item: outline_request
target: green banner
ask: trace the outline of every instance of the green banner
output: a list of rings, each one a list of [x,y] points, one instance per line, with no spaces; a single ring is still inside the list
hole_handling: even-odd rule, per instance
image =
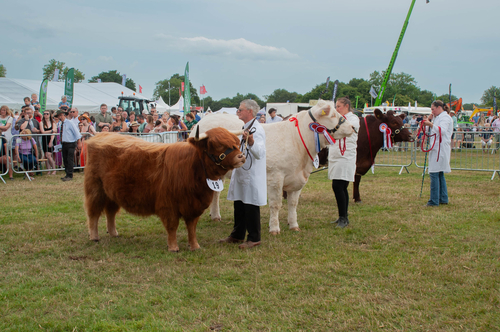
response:
[[[184,98],[184,116],[183,116],[185,119],[186,114],[190,112],[191,101],[190,90],[189,70],[189,62],[187,62],[185,70],[185,74],[184,76],[185,82],[184,87],[185,85]]]
[[[65,90],[64,94],[67,98],[67,102],[69,103],[69,108],[72,108],[73,104],[74,84],[74,68],[70,68],[66,76],[65,85]]]
[[[46,109],[47,95],[48,79],[43,80],[40,87],[39,97],[40,109],[40,113],[44,114],[43,113]]]

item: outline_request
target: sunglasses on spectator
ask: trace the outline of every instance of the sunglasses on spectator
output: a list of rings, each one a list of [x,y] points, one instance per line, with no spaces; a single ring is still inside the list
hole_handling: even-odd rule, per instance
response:
[[[49,113],[44,113],[44,115],[49,115]]]

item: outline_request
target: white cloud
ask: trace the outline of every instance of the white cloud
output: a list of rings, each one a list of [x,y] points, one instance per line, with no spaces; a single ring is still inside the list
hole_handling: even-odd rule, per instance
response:
[[[64,58],[71,57],[80,57],[83,55],[79,53],[69,52],[65,52],[67,53],[62,53],[61,52],[60,57]]]
[[[157,35],[157,37],[171,42],[169,47],[175,47],[179,50],[187,53],[214,56],[221,56],[241,60],[279,61],[288,60],[295,60],[300,59],[298,55],[290,52],[286,49],[282,47],[267,46],[258,44],[247,40],[243,38],[229,40],[215,39],[211,39],[204,37],[180,38],[176,38],[162,34]]]
[[[99,55],[98,60],[107,62],[112,61],[113,61],[113,57],[111,56],[100,56]]]
[[[23,58],[23,55],[20,50],[16,49],[12,49],[11,52],[12,55],[17,58]]]

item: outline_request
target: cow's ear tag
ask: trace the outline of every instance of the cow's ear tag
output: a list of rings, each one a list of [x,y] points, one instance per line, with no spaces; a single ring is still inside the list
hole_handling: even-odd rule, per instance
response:
[[[313,165],[317,170],[319,167],[319,159],[318,155],[316,155],[313,161]]]
[[[224,189],[223,182],[221,179],[216,180],[212,180],[208,178],[206,179],[207,183],[207,184],[211,190],[218,192],[220,192]]]
[[[323,115],[326,115],[326,113],[323,109],[321,114]]]

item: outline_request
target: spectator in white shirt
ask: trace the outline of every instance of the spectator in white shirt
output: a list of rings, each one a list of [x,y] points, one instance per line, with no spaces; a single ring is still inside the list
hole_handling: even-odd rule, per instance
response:
[[[283,119],[279,116],[276,115],[277,110],[274,108],[272,108],[268,110],[269,116],[267,119],[267,122],[265,123],[272,123],[281,122]]]
[[[78,128],[78,125],[80,122],[78,114],[79,113],[77,108],[71,108],[68,114],[68,115],[67,119],[71,121],[75,124],[76,128]]]

